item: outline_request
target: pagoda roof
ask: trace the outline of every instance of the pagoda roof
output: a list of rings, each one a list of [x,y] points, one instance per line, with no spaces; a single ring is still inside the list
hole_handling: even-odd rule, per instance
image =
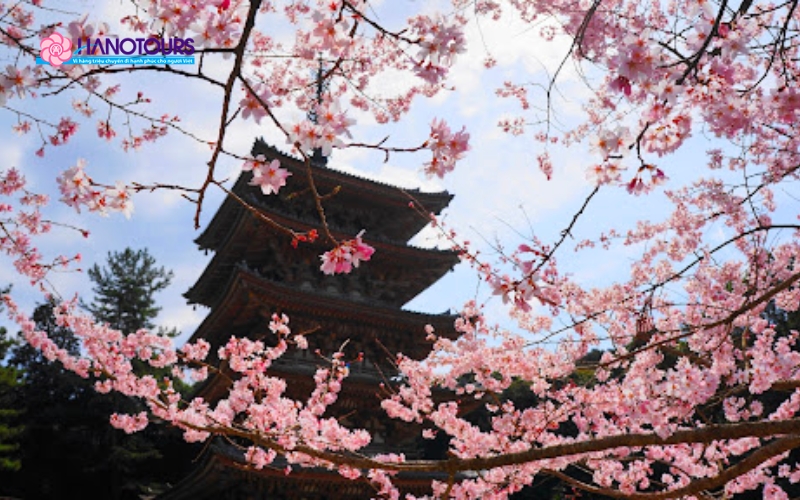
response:
[[[427,217],[421,216],[419,212],[439,214],[449,203],[454,196],[447,192],[423,192],[418,189],[405,189],[311,163],[310,167],[316,188],[321,195],[330,196],[323,204],[335,202],[337,215],[345,215],[349,212],[362,212],[360,219],[346,221],[352,225],[361,222],[359,227],[354,226],[355,232],[365,229],[375,237],[397,242],[406,242],[430,222]],[[271,214],[291,215],[317,227],[321,224],[309,192],[308,173],[304,161],[280,151],[260,140],[253,146],[253,156],[262,155],[269,161],[277,159],[285,169],[293,173],[279,195],[264,196],[259,188],[248,184],[253,174],[245,171],[240,175],[232,189],[236,195]],[[228,197],[205,230],[195,241],[203,249],[216,249],[230,228],[226,222],[234,215],[229,213],[246,210],[241,204]],[[416,208],[408,207],[411,202]],[[352,230],[344,227],[336,229]],[[329,221],[332,226],[336,221]]]
[[[217,252],[196,283],[184,294],[190,303],[197,303],[212,307],[220,300],[223,286],[234,267],[244,262],[250,269],[269,265],[273,268],[288,267],[297,262],[302,262],[315,276],[318,285],[326,287],[344,287],[349,283],[362,279],[371,280],[386,293],[370,295],[363,294],[355,300],[372,304],[379,303],[399,307],[410,301],[449,271],[459,260],[458,253],[452,250],[428,249],[371,239],[365,233],[364,240],[376,249],[371,259],[349,275],[325,276],[319,268],[319,256],[328,249],[320,242],[313,244],[301,243],[298,248],[293,248],[287,236],[278,230],[260,220],[248,211],[228,211],[224,223],[229,229],[224,240],[217,243]],[[309,231],[314,228],[305,222],[272,213],[268,216],[279,224],[292,227],[298,231]],[[406,275],[409,279],[383,279],[382,275],[387,272]],[[339,241],[350,239],[354,235],[332,232]],[[239,203],[229,199],[225,203]]]
[[[331,354],[347,341],[349,352],[365,353],[364,363],[352,369],[347,390],[361,390],[352,386],[368,385],[374,390],[381,377],[393,372],[394,355],[401,352],[414,359],[421,359],[430,352],[431,345],[423,326],[430,324],[439,336],[455,339],[454,315],[421,313],[385,306],[354,303],[346,297],[327,296],[276,283],[266,282],[252,272],[239,267],[232,271],[219,304],[215,306],[193,334],[190,343],[203,338],[213,346],[208,363],[217,364],[216,347],[223,345],[232,336],[258,338],[262,336],[274,338],[268,329],[268,323],[273,313],[287,314],[293,332],[297,333],[316,328],[307,338],[310,345],[309,353],[321,346],[324,353]],[[296,359],[290,352],[274,362],[271,370],[283,378],[294,379],[302,386],[308,385],[299,379],[310,381],[320,359]],[[227,382],[221,377],[211,377],[198,388],[198,394],[209,401],[223,396],[228,387]],[[381,368],[374,367],[377,362]]]
[[[350,186],[359,188],[351,192],[358,196],[362,196],[384,203],[389,202],[407,207],[409,200],[416,199],[430,212],[437,213],[446,208],[454,196],[446,191],[436,192],[424,192],[417,188],[405,189],[397,186],[322,166],[318,165],[312,161],[311,166],[315,181],[319,184],[321,182],[330,182],[335,185]],[[252,152],[254,157],[262,153],[268,161],[277,159],[281,162],[281,166],[290,170],[295,175],[305,175],[305,163],[303,159],[297,157],[281,151],[275,147],[266,143],[263,139],[256,139]]]
[[[316,293],[264,280],[252,272],[241,268],[236,268],[231,274],[220,303],[211,311],[193,335],[190,341],[205,339],[215,346],[219,346],[238,330],[251,327],[253,320],[265,323],[272,313],[283,313],[289,315],[291,327],[293,314],[348,326],[360,325],[379,329],[387,337],[380,339],[389,346],[391,332],[404,334],[402,343],[409,348],[401,349],[405,355],[418,358],[430,351],[430,342],[426,340],[424,325],[431,324],[441,335],[454,336],[453,322],[456,316],[449,314],[433,314],[410,311],[392,307],[354,302],[346,297]]]

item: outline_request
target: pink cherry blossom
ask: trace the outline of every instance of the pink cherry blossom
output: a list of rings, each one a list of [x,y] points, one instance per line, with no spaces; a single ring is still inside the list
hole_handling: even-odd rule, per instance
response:
[[[28,89],[34,85],[36,81],[30,67],[26,67],[21,69],[10,65],[6,69],[6,74],[0,77],[0,80],[7,91],[17,90],[16,91],[17,96],[21,98],[25,96],[28,91]]]
[[[108,34],[110,30],[109,23],[100,23],[96,24],[92,23],[87,23],[89,17],[89,13],[83,15],[80,19],[70,22],[68,26],[68,30],[72,41],[82,40],[85,45],[87,37],[96,39],[104,36]]]
[[[264,106],[268,106],[270,101],[271,93],[268,87],[264,87],[257,97],[247,90],[245,97],[241,100],[239,104],[242,110],[242,118],[245,119],[253,118],[258,123],[260,123],[261,119],[268,115]]]
[[[115,131],[107,120],[105,121],[102,120],[98,122],[97,129],[98,136],[108,141],[112,140],[116,135]]]
[[[256,186],[260,187],[264,195],[277,194],[281,187],[286,186],[286,179],[293,174],[289,171],[280,167],[280,162],[276,159],[268,164],[259,162],[252,167],[253,177],[249,184],[252,186]]]
[[[364,231],[362,231],[353,239],[341,243],[333,249],[325,253],[321,256],[322,264],[320,268],[324,274],[349,274],[354,268],[358,268],[361,262],[365,261],[369,261],[375,250],[373,247],[363,242],[362,238]]]
[[[451,171],[455,168],[455,164],[469,149],[469,135],[465,129],[453,134],[445,121],[441,120],[434,120],[431,126],[431,134],[428,143],[428,148],[432,150],[433,154],[433,158],[430,162],[426,163],[424,169],[427,175],[431,176],[435,175],[441,178],[447,173]]]

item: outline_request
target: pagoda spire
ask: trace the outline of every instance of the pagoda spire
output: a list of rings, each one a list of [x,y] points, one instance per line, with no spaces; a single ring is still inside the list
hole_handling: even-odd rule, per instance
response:
[[[322,104],[324,94],[328,87],[327,83],[324,78],[325,71],[322,56],[320,55],[318,59],[318,67],[316,73],[315,86],[316,84],[316,107],[308,112],[308,117],[313,123],[318,124],[318,115],[317,111]],[[317,147],[313,151],[311,159],[312,162],[320,166],[326,166],[328,161],[328,157],[324,155],[321,148]]]

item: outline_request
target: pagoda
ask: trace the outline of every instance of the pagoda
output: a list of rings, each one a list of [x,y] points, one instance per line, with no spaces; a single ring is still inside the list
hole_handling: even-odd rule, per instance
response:
[[[252,156],[263,155],[267,162],[277,159],[292,175],[278,195],[266,196],[249,183],[253,173],[243,172],[211,222],[196,241],[200,248],[215,254],[195,285],[185,295],[190,303],[207,306],[211,310],[190,340],[206,339],[212,346],[209,362],[217,365],[216,352],[232,336],[263,340],[268,345],[276,339],[267,326],[274,313],[288,315],[293,333],[307,332],[308,350],[291,349],[271,366],[271,374],[288,380],[287,396],[304,401],[314,388],[313,373],[326,362],[316,352],[332,354],[346,344],[345,352],[353,361],[338,400],[325,416],[334,415],[350,426],[369,430],[374,438],[364,453],[403,453],[409,458],[425,458],[418,439],[419,431],[387,418],[380,407],[381,383],[389,384],[396,377],[395,354],[400,353],[419,360],[431,350],[423,327],[430,323],[439,335],[454,336],[453,315],[410,312],[402,307],[444,275],[459,261],[454,251],[416,248],[407,242],[429,223],[408,205],[411,201],[428,212],[439,214],[453,198],[448,192],[404,191],[396,187],[326,168],[324,158],[316,154],[309,165],[258,140],[253,147]],[[242,448],[217,439],[204,453],[195,472],[158,498],[165,500],[188,499],[357,499],[373,497],[375,490],[366,480],[349,481],[334,471],[319,469],[296,469],[288,476],[278,461],[271,467],[256,471],[244,460]],[[300,233],[317,229],[321,234],[318,210],[309,191],[311,177],[318,192],[325,196],[325,217],[332,235],[341,242],[365,230],[363,240],[376,249],[370,261],[346,275],[326,275],[320,271],[320,255],[330,247],[321,236],[317,242],[294,244],[284,231],[264,221],[262,216]],[[212,403],[226,395],[229,383],[225,377],[210,377],[199,389],[197,395]],[[429,492],[430,477],[415,475],[396,479],[402,491],[421,494]],[[253,207],[246,208],[237,197]]]

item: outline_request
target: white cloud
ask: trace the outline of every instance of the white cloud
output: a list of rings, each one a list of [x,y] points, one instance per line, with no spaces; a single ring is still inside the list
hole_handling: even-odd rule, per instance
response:
[[[3,163],[0,167],[0,169],[4,170],[11,167],[16,167],[23,175],[28,174],[27,169],[24,165],[23,159],[24,149],[22,145],[20,145],[18,141],[15,143],[11,143],[3,140],[0,144],[0,158],[2,158]]]

